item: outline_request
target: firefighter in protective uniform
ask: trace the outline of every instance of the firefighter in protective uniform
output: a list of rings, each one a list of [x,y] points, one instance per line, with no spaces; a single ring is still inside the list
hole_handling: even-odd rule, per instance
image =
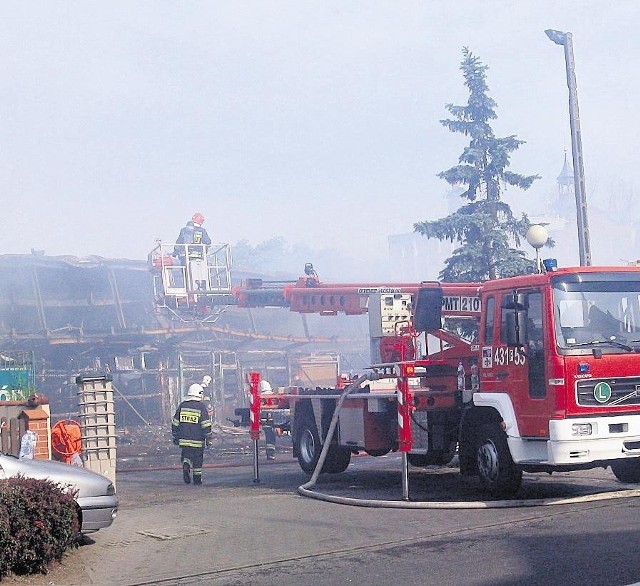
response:
[[[206,290],[208,278],[205,259],[211,240],[206,230],[202,225],[205,219],[201,213],[196,213],[188,223],[181,230],[174,247],[173,256],[179,259],[180,264],[185,265],[185,272],[180,271],[173,275],[176,279],[174,286],[180,288],[187,286],[199,290]],[[186,275],[187,283],[183,280]]]
[[[190,259],[200,259],[204,258],[207,246],[211,245],[211,240],[206,230],[202,225],[205,220],[204,216],[199,212],[194,214],[191,220],[182,228],[176,241],[176,245],[174,248],[174,255],[180,258],[183,263],[186,256]],[[195,246],[187,246],[185,255],[185,246],[180,245],[190,245],[191,244]]]
[[[183,469],[183,479],[185,483],[189,484],[193,475],[193,485],[202,485],[202,472],[204,449],[210,442],[212,434],[212,424],[206,407],[203,402],[204,390],[200,384],[193,384],[189,387],[186,398],[179,406],[172,419],[172,433],[173,443],[181,448],[181,458]]]
[[[272,414],[267,410],[263,410],[263,418],[261,422],[265,435],[265,444],[266,460],[275,460],[276,446],[276,438],[275,423]],[[265,380],[260,380],[259,390],[261,394],[273,394],[272,388],[269,382]]]

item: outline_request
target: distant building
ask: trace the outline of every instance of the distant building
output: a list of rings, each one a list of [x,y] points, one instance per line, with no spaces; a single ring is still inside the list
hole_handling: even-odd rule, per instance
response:
[[[569,266],[578,264],[578,251],[576,221],[576,214],[573,171],[569,162],[565,150],[563,167],[557,179],[557,189],[555,193],[549,194],[543,199],[542,204],[538,209],[526,211],[531,224],[541,224],[545,226],[551,239],[557,244],[554,248],[543,248],[540,253],[542,257],[551,257],[558,258],[560,266]]]
[[[565,151],[563,167],[557,178],[557,191],[555,196],[546,202],[545,209],[528,215],[532,223],[545,224],[550,236],[556,243],[556,247],[542,250],[540,254],[557,258],[560,266],[579,266],[576,208],[573,171]],[[628,217],[620,217],[611,209],[602,209],[588,201],[588,219],[592,262],[596,265],[624,265],[636,255],[637,247],[638,221]]]
[[[429,239],[418,233],[413,232],[388,236],[390,267],[390,275],[393,280],[398,281],[418,282],[425,280],[438,280],[438,275],[444,265],[444,261],[452,255],[453,247],[449,241],[440,241],[436,239]]]
[[[425,280],[437,280],[439,273],[444,267],[445,261],[452,255],[455,245],[449,241],[440,241],[434,238],[430,239],[421,234],[411,232],[388,236],[390,267],[390,275],[394,280],[399,281],[419,282]],[[460,207],[461,201],[459,196],[464,190],[459,186],[451,186],[446,194],[448,214],[452,214]]]

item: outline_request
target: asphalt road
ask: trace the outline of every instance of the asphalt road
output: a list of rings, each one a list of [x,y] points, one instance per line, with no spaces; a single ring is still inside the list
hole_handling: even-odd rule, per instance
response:
[[[261,462],[260,483],[254,483],[251,455],[235,459],[236,466],[206,467],[203,487],[184,485],[179,468],[118,472],[116,481],[122,507],[113,526],[92,535],[48,575],[25,579],[29,584],[72,585],[210,584],[215,585],[390,585],[552,585],[557,584],[622,585],[640,582],[640,499],[634,496],[590,501],[590,494],[636,488],[616,482],[611,472],[602,470],[556,475],[525,475],[519,500],[545,499],[546,506],[495,508],[448,509],[446,503],[474,502],[480,497],[477,480],[462,478],[453,468],[411,469],[409,482],[411,503],[441,503],[434,508],[409,510],[341,505],[299,496],[295,489],[308,479],[286,453],[273,463]],[[381,458],[355,458],[346,473],[321,477],[316,490],[326,494],[402,502],[400,460],[396,454]],[[580,501],[567,504],[564,499],[577,497]]]

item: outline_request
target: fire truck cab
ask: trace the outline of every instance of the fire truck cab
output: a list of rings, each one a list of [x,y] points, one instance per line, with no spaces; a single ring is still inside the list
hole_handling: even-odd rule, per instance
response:
[[[479,344],[479,389],[473,393],[472,404],[463,413],[460,431],[460,460],[462,473],[477,471],[486,484],[509,488],[519,485],[521,472],[587,469],[610,466],[620,481],[640,482],[640,271],[635,268],[605,268],[581,267],[484,283],[481,290],[482,313]]]

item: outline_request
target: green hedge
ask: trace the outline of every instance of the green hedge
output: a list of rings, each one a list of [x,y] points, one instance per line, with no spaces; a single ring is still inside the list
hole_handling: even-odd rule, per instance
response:
[[[50,562],[54,560],[60,561],[66,549],[76,546],[76,539],[79,529],[77,510],[73,492],[50,481],[17,477],[0,481],[0,579],[10,572],[17,574],[47,573]]]

